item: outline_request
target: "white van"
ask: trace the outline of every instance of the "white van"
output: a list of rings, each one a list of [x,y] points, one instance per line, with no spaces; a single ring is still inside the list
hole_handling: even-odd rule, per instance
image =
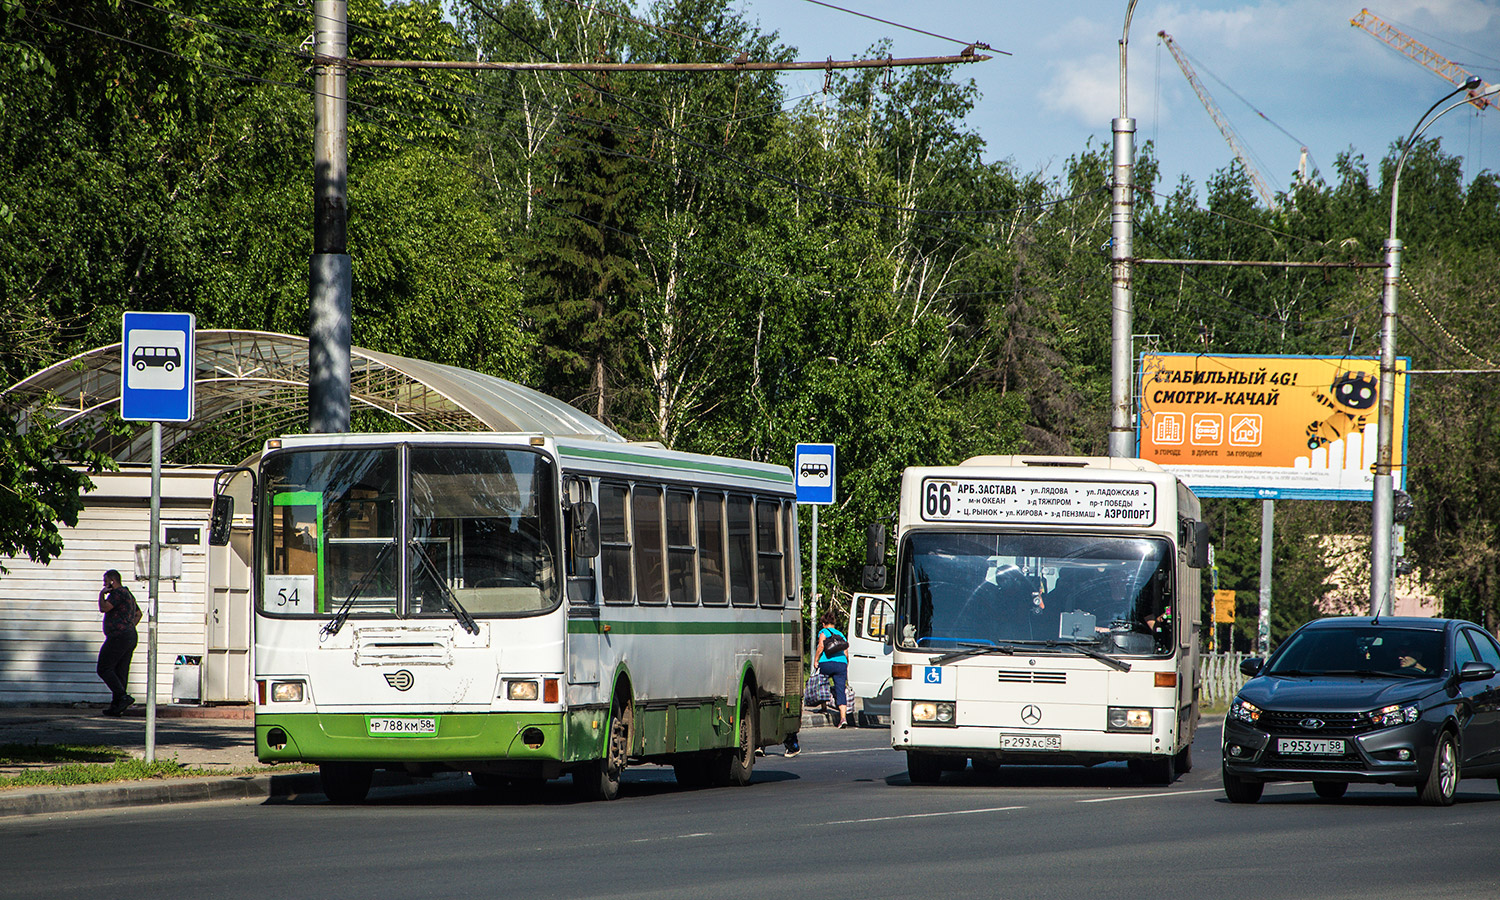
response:
[[[851,605],[850,616],[846,633],[850,642],[848,650],[848,683],[850,694],[858,699],[856,723],[877,725],[889,717],[892,691],[891,657],[892,649],[887,632],[893,617],[893,594],[855,593]]]

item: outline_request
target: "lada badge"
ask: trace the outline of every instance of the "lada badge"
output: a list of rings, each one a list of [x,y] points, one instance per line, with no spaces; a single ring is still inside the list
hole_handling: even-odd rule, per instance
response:
[[[1303,728],[1310,730],[1314,730],[1321,729],[1325,724],[1322,719],[1314,718],[1305,718],[1298,724]]]

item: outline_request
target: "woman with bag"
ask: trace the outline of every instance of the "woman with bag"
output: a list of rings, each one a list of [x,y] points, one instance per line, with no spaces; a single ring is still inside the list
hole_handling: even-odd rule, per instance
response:
[[[847,649],[849,645],[846,635],[837,627],[838,617],[831,609],[822,614],[815,656],[817,670],[828,676],[832,682],[833,699],[839,711],[839,728],[846,728],[848,724],[847,675],[848,666]]]

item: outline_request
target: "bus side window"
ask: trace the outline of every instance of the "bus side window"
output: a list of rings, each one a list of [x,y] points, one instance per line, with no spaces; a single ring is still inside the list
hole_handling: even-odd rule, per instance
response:
[[[743,495],[730,495],[727,506],[729,582],[731,604],[738,606],[750,606],[755,604],[753,528],[751,498]]]
[[[594,580],[596,558],[584,556],[573,552],[573,541],[569,539],[564,541],[567,549],[567,600],[574,605],[593,605],[597,603]],[[565,513],[565,535],[571,535],[575,524],[575,511],[571,504],[591,501],[590,483],[580,478],[570,478],[564,482],[564,489],[569,505]]]
[[[757,575],[759,601],[762,606],[777,607],[784,605],[785,597],[782,579],[783,565],[783,547],[779,522],[779,505],[776,500],[757,498],[755,502]]]
[[[725,572],[725,546],[723,516],[723,494],[717,492],[699,491],[698,496],[698,540],[700,571],[700,583],[703,605],[722,606],[727,603]]]
[[[664,578],[664,544],[661,488],[650,485],[634,484],[631,491],[632,528],[637,602],[644,604],[660,605],[666,602]]]
[[[610,604],[631,604],[633,597],[633,581],[631,571],[631,545],[627,528],[626,508],[629,488],[623,484],[601,483],[599,501],[599,523],[601,550],[599,565],[603,601]]]
[[[667,588],[670,601],[673,605],[697,605],[696,552],[694,541],[693,496],[692,491],[680,490],[669,490],[666,495]]]
[[[784,523],[783,532],[784,589],[787,602],[792,602],[796,596],[799,580],[798,569],[800,546],[797,529],[796,505],[788,501],[782,501]]]

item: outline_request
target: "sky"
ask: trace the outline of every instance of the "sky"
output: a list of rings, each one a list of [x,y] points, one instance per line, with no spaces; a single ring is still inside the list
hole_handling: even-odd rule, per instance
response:
[[[1361,12],[1360,0],[1252,0],[1244,2],[1138,0],[1129,32],[1128,112],[1136,121],[1137,154],[1149,139],[1161,168],[1160,190],[1170,190],[1186,175],[1202,199],[1208,178],[1231,163],[1234,154],[1157,34],[1165,30],[1189,57],[1204,87],[1227,118],[1255,167],[1273,191],[1291,187],[1305,145],[1313,166],[1332,182],[1336,156],[1352,149],[1377,176],[1379,161],[1453,85],[1349,22]],[[1068,158],[1082,151],[1091,137],[1096,146],[1110,147],[1112,120],[1119,115],[1119,41],[1129,0],[1080,0],[1040,3],[1030,0],[828,0],[838,6],[962,41],[979,41],[1012,54],[957,68],[955,78],[972,78],[982,95],[967,123],[987,142],[986,161],[1007,160],[1024,172],[1061,177]],[[847,59],[862,55],[875,41],[889,36],[895,58],[956,54],[962,46],[800,0],[739,0],[738,9],[765,31],[776,31],[800,60]],[[1488,83],[1500,83],[1500,0],[1374,0],[1370,11]],[[1483,169],[1500,173],[1500,110],[1500,104],[1478,114],[1472,107],[1456,109],[1432,124],[1425,137],[1440,137],[1445,152],[1464,158],[1466,180]],[[823,74],[787,74],[789,96],[821,91]]]

